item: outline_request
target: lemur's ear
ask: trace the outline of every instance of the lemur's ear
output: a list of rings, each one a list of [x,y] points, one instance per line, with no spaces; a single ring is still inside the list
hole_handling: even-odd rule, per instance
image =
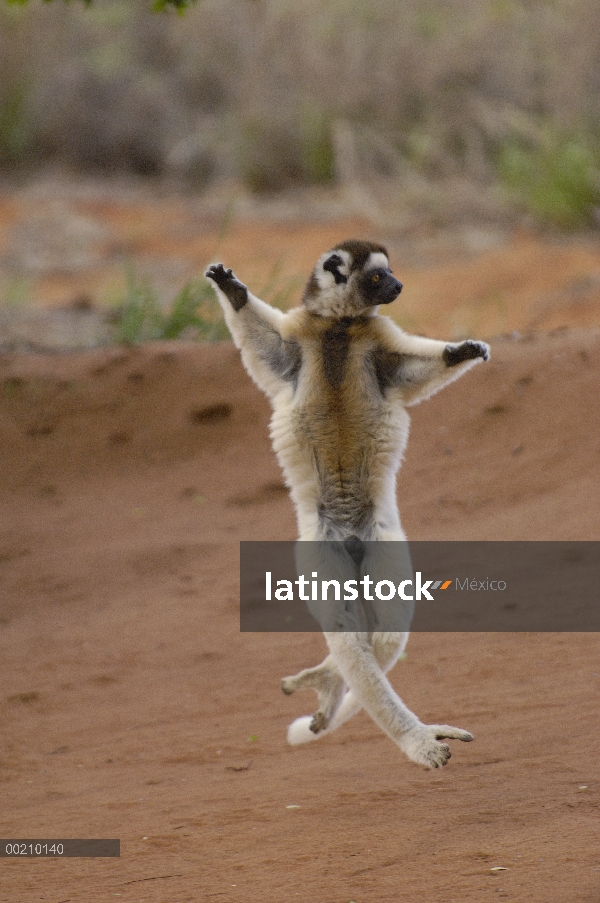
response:
[[[344,262],[340,255],[333,253],[323,264],[323,270],[330,272],[333,274],[336,284],[344,284],[348,282],[348,277],[339,272],[339,267],[343,265]]]

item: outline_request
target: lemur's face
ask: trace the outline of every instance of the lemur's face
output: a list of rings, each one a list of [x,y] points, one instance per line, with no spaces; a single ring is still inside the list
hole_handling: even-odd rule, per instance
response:
[[[396,299],[402,288],[402,284],[396,280],[390,269],[386,250],[381,246],[368,242],[348,240],[325,254],[319,259],[304,293],[303,303],[311,312],[326,317],[354,317],[374,314],[377,305],[390,303]]]

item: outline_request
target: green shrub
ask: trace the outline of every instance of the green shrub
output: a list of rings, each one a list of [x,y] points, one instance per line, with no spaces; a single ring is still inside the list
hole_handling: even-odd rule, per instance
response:
[[[288,188],[301,179],[302,173],[301,157],[298,142],[288,125],[256,115],[246,117],[241,126],[238,147],[238,165],[242,179],[249,189],[256,194],[263,194],[275,192]]]
[[[328,183],[334,178],[335,163],[331,129],[331,119],[324,110],[311,104],[304,104],[300,117],[300,139],[301,161],[304,179],[310,183]]]
[[[29,132],[26,121],[26,101],[27,93],[24,85],[16,85],[9,91],[4,99],[0,104],[0,164],[17,164],[26,152],[30,141]]]
[[[334,154],[331,133],[331,124],[323,110],[311,104],[302,104],[297,116],[274,117],[270,118],[260,115],[248,116],[241,125],[238,152],[240,173],[246,185],[257,194],[274,192],[285,189],[297,184],[326,183],[334,178]]]
[[[138,281],[133,271],[128,271],[125,298],[117,313],[115,329],[115,340],[127,344],[135,344],[146,341],[176,339],[184,334],[188,337],[211,341],[227,339],[229,334],[210,285],[204,280],[193,280],[187,283],[176,296],[168,310],[164,310],[151,286],[145,281]]]
[[[509,141],[501,147],[498,158],[498,169],[501,180],[539,220],[563,228],[581,227],[590,224],[594,207],[600,204],[600,155],[593,142],[585,135],[569,135],[549,134],[540,146],[527,145],[517,141]]]

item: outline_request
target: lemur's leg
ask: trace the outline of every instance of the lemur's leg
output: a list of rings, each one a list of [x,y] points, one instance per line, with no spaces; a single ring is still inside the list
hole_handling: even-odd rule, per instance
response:
[[[445,765],[450,757],[450,750],[448,746],[437,741],[446,738],[453,738],[468,741],[473,739],[471,734],[464,730],[446,725],[425,725],[412,713],[395,692],[379,666],[366,634],[338,633],[326,633],[326,639],[339,671],[355,697],[375,722],[405,753],[414,762],[432,768]]]
[[[231,269],[225,269],[221,263],[210,266],[205,274],[212,282],[218,299],[223,309],[226,321],[235,343],[241,352],[243,362],[251,376],[268,395],[273,396],[284,387],[296,383],[301,363],[301,351],[298,341],[284,339],[280,333],[285,318],[284,314],[252,295],[244,284],[237,280]]]
[[[292,677],[284,678],[281,685],[282,690],[287,696],[299,689],[315,689],[318,699],[318,709],[310,718],[309,730],[315,734],[327,728],[334,717],[344,697],[346,688],[344,681],[336,667],[332,657],[328,656],[319,666],[304,670]]]
[[[355,579],[358,575],[356,563],[343,542],[299,541],[294,549],[298,573],[318,573],[337,584],[338,591],[334,598],[309,601],[308,608],[324,629],[332,630],[344,628],[354,630],[362,629],[361,612],[356,602],[342,601],[339,589],[346,579]],[[310,688],[316,691],[318,699],[318,708],[310,720],[310,730],[316,734],[326,728],[332,720],[344,697],[345,684],[330,656],[320,666],[304,670],[294,677],[284,679],[281,686],[284,693],[289,694],[300,688]]]
[[[398,526],[397,534],[387,531],[388,541],[362,543],[354,536],[354,544],[350,550],[348,543],[298,542],[296,549],[296,559],[300,572],[318,571],[343,582],[344,577],[355,577],[368,572],[377,581],[378,577],[390,579],[397,585],[402,579],[413,577],[407,542]],[[322,664],[283,681],[282,690],[288,694],[303,688],[316,689],[319,705],[308,726],[313,735],[330,728],[333,722],[341,723],[336,714],[343,700],[345,701],[345,720],[361,705],[351,704],[351,698],[344,699],[345,684],[331,655]],[[405,644],[412,615],[413,604],[395,599],[395,602],[374,600],[370,605],[370,613],[377,625],[374,633],[369,633],[369,641],[378,664],[386,671],[394,664]],[[342,621],[344,615],[335,603],[321,611],[321,623],[328,619],[332,625]],[[292,743],[302,742],[301,735],[306,739],[306,721],[299,718],[302,728],[296,722],[291,726],[290,737]]]
[[[345,685],[331,655],[318,666],[303,671],[292,677],[285,678],[282,682],[282,691],[288,695],[300,689],[316,689],[319,700],[319,709],[313,716],[302,716],[290,724],[288,730],[288,742],[292,745],[298,745],[329,733],[338,728],[360,710],[362,706],[351,691],[346,691],[341,699],[323,699],[321,694],[331,687],[345,689]],[[405,647],[409,633],[373,633],[371,640],[374,654],[378,663],[384,672],[389,671],[397,661]]]

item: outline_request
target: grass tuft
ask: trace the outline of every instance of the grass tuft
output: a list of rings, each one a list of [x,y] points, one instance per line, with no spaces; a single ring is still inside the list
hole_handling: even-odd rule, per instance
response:
[[[155,292],[147,281],[139,281],[131,269],[127,275],[126,295],[118,310],[115,328],[115,341],[126,344],[136,344],[147,341],[171,340],[183,337],[208,341],[217,341],[227,339],[229,334],[210,285],[204,280],[192,280],[181,289],[167,310],[161,305]]]
[[[584,134],[573,136],[547,132],[540,146],[527,145],[513,139],[500,148],[498,160],[498,172],[503,183],[539,221],[563,228],[585,227],[593,222],[594,210],[600,203],[600,154],[595,143]]]

